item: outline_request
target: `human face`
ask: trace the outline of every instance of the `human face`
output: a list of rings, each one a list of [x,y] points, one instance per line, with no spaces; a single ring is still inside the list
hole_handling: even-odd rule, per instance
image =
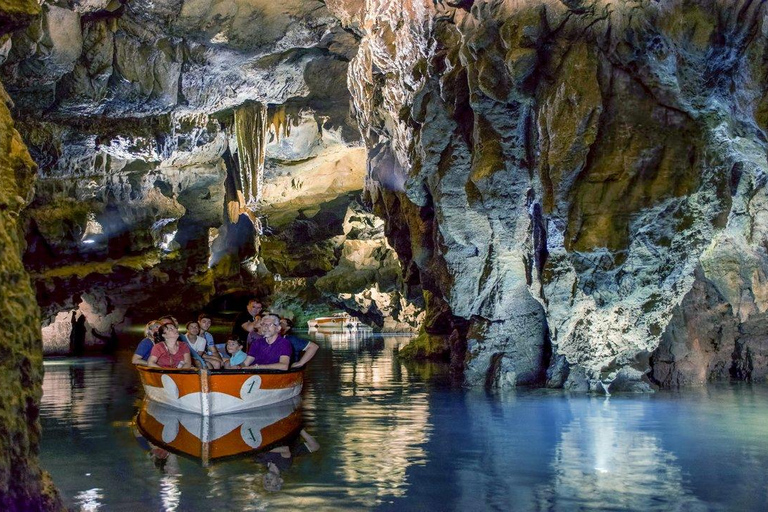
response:
[[[248,305],[247,309],[249,313],[253,316],[257,316],[262,310],[263,306],[260,302],[256,301],[251,301]]]
[[[199,322],[200,327],[202,331],[208,331],[208,330],[211,326],[211,319],[207,318],[202,318]]]
[[[158,330],[161,325],[159,322],[153,322],[148,325],[147,330],[147,335],[150,337],[154,337],[154,336]]]
[[[197,335],[200,333],[200,325],[196,322],[194,322],[189,324],[187,330],[190,334]]]
[[[287,321],[285,319],[281,319],[280,322],[280,329],[281,333],[285,333],[288,332],[289,328]]]
[[[239,351],[242,347],[240,343],[234,340],[228,340],[226,344],[226,351],[230,354],[234,354]]]
[[[171,323],[165,326],[163,333],[163,337],[166,341],[170,341],[177,340],[179,336],[177,328]]]
[[[279,319],[275,317],[270,315],[263,318],[260,323],[260,333],[264,336],[268,338],[274,337],[279,333],[280,327]]]

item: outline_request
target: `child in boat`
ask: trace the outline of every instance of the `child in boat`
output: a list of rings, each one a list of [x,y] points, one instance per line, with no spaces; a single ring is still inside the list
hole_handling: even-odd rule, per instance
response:
[[[211,369],[216,369],[221,368],[221,361],[219,357],[211,355],[215,350],[212,337],[210,339],[201,334],[201,325],[196,321],[191,321],[186,324],[187,338],[190,348],[196,352],[195,360]]]
[[[245,361],[247,354],[243,351],[244,347],[244,342],[235,336],[231,336],[226,345],[226,352],[228,357],[224,362],[224,368],[230,368],[233,366],[239,366]]]
[[[217,360],[219,364],[218,368],[222,367],[225,357],[228,357],[226,353],[226,343],[215,343],[213,335],[210,332],[210,328],[212,324],[212,319],[207,313],[201,313],[198,317],[198,321],[201,331],[201,336],[205,337],[207,341],[207,350],[206,355],[203,356],[206,361],[213,359]]]

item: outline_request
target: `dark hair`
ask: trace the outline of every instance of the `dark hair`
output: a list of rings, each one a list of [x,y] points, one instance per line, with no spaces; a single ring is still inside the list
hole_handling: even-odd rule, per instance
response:
[[[230,341],[234,341],[240,345],[241,349],[245,347],[245,341],[241,340],[239,336],[233,335],[228,338],[227,343]],[[225,343],[225,351],[228,355],[229,353],[228,349]],[[232,355],[234,354],[229,354]]]
[[[198,315],[197,321],[199,322],[206,318],[212,321],[212,319],[210,315],[206,313],[202,313]]]
[[[156,342],[160,342],[164,341],[163,333],[167,330],[168,326],[172,326],[177,329],[178,329],[175,325],[171,324],[162,324],[158,330],[155,334],[155,340]]]
[[[282,317],[281,320],[283,320],[286,322],[288,329],[289,330],[293,328],[294,326],[294,324],[292,320],[286,317]]]
[[[176,318],[171,315],[167,315],[163,316],[158,319],[160,322],[164,322],[166,320],[170,320],[177,328],[178,326],[178,322]]]
[[[192,324],[197,324],[199,329],[200,327],[200,325],[198,321],[196,320],[192,320],[187,323],[185,327],[187,331],[189,330],[189,326]]]

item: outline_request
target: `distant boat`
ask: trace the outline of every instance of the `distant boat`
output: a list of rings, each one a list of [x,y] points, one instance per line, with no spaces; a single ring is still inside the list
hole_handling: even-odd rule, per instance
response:
[[[213,460],[263,449],[297,432],[302,427],[302,417],[300,407],[301,397],[295,397],[289,400],[248,412],[216,416],[203,416],[170,408],[153,401],[145,400],[137,417],[137,426],[141,435],[151,443],[166,450],[200,459],[205,467]]]
[[[353,317],[347,313],[342,312],[340,313],[335,313],[331,316],[322,317],[318,317],[308,321],[307,324],[309,329],[355,329],[366,326],[355,317]]]
[[[232,413],[250,410],[281,402],[299,395],[303,385],[303,368],[286,371],[246,369],[233,370],[177,369],[136,366],[147,398],[153,401],[176,409],[206,416]]]

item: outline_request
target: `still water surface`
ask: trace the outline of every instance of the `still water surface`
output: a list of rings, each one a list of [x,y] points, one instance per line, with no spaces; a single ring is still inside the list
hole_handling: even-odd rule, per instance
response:
[[[768,388],[761,386],[719,386],[677,393],[596,397],[541,390],[494,393],[451,386],[443,368],[401,363],[395,356],[408,337],[352,337],[340,334],[317,340],[322,348],[306,373],[300,413],[304,429],[320,446],[314,452],[297,454],[281,475],[284,481],[281,491],[267,492],[262,482],[267,467],[253,452],[203,465],[199,459],[168,453],[147,443],[135,425],[143,394],[127,349],[114,357],[47,361],[42,412],[43,437],[40,457],[69,506],[77,510],[349,510],[491,510],[552,511],[593,510],[768,511]]]

